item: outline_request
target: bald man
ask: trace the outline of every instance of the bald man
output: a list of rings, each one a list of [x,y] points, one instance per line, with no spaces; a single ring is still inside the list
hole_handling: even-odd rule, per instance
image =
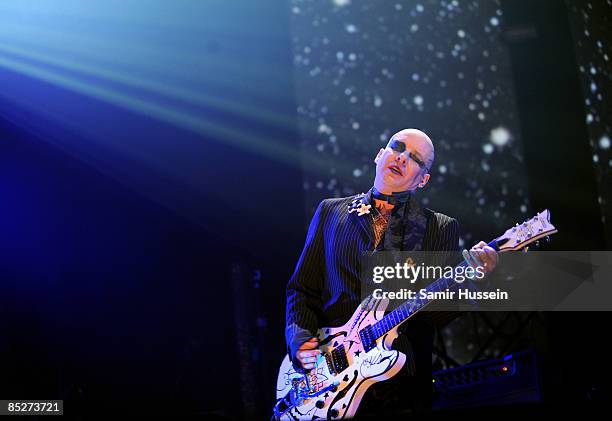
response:
[[[433,142],[425,133],[416,129],[404,129],[393,135],[385,148],[381,148],[375,157],[376,173],[373,186],[366,194],[343,198],[325,199],[320,203],[310,224],[305,245],[294,272],[287,286],[286,340],[289,354],[296,370],[306,371],[313,368],[318,354],[317,329],[324,326],[341,326],[350,318],[361,301],[359,271],[359,259],[363,252],[389,250],[445,252],[459,251],[459,228],[456,220],[441,213],[421,207],[415,193],[427,185],[435,155]],[[388,381],[376,384],[368,390],[357,414],[382,409],[427,409],[431,402],[431,355],[433,335],[433,318],[418,320],[402,325],[394,347],[407,354],[407,363],[397,376]],[[464,256],[472,266],[484,266],[486,272],[492,271],[497,261],[497,253],[482,240],[469,251],[464,251]],[[361,203],[364,211],[356,211],[352,205],[356,201]]]

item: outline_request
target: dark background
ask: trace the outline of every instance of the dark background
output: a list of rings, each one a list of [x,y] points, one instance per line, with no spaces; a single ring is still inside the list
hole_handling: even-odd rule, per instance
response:
[[[136,1],[120,16],[154,16],[150,21],[112,19],[97,10],[79,12],[69,4],[58,13],[4,5],[0,65],[0,195],[3,199],[0,226],[0,396],[4,399],[65,399],[65,413],[111,412],[119,409],[133,413],[217,413],[235,416],[263,414],[273,405],[276,370],[284,354],[284,287],[301,250],[312,203],[329,196],[348,194],[340,188],[304,193],[304,183],[329,182],[329,161],[347,164],[348,172],[337,176],[337,185],[355,189],[368,189],[367,174],[355,182],[353,170],[368,162],[370,136],[412,122],[371,120],[370,129],[361,131],[359,155],[318,157],[313,132],[320,124],[307,125],[298,107],[305,105],[302,68],[295,63],[296,44],[313,33],[296,27],[294,7],[305,7],[302,3],[273,2],[257,7],[245,2],[199,6],[186,1],[156,13]],[[597,132],[586,121],[583,65],[585,46],[576,47],[577,22],[570,26],[571,7],[560,1],[500,2],[504,22],[497,36],[510,60],[504,70],[511,78],[513,119],[523,172],[509,188],[526,192],[494,225],[525,216],[517,208],[527,202],[530,210],[551,209],[558,232],[550,248],[564,250],[607,250],[604,228],[607,198],[608,148],[602,148],[600,138],[609,132],[609,114],[597,115]],[[602,326],[609,321],[608,313],[545,314],[548,398],[583,402],[593,387],[608,391]],[[134,53],[115,44],[117,55],[94,55],[104,51],[89,35],[161,48],[149,62],[134,55],[133,68],[117,59]],[[452,204],[445,197],[441,178],[431,200],[449,214],[470,213],[472,199]],[[44,45],[54,33],[38,39],[33,31],[5,29],[18,25],[66,30],[54,46]],[[452,146],[457,138],[480,151],[483,139],[458,134],[458,128],[445,135]],[[448,183],[481,173],[480,166],[460,167],[461,157],[449,152],[461,170]],[[607,15],[611,5],[603,1],[581,5],[595,18]],[[594,32],[609,52],[609,27],[581,22]],[[465,223],[474,237],[491,236],[491,230],[473,220]],[[598,68],[602,90],[610,73],[606,60]],[[422,126],[438,124],[432,113],[417,122]],[[84,50],[68,36],[84,33]],[[351,117],[370,115],[368,109],[346,111]],[[207,92],[209,99],[190,98],[189,92]],[[503,168],[516,165],[501,156],[496,163]],[[345,142],[349,134],[339,129],[338,142]],[[169,53],[178,54],[176,63],[164,61]],[[158,84],[139,85],[133,80],[149,80]],[[374,138],[372,157],[381,142]],[[109,77],[94,72],[107,68]],[[307,4],[316,13],[318,2]]]

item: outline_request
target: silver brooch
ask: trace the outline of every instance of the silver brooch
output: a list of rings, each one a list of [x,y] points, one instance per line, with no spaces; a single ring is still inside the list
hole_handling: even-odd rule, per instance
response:
[[[363,193],[354,199],[348,207],[348,213],[352,213],[356,211],[358,216],[362,216],[370,213],[371,205],[365,203],[364,200],[365,194]]]

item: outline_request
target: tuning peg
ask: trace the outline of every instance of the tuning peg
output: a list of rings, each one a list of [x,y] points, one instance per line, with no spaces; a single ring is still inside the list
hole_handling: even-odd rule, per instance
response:
[[[539,240],[537,240],[535,244],[537,248],[538,246],[539,248]]]
[[[528,246],[527,246],[523,248],[523,252],[526,253],[528,252],[529,248]]]
[[[550,242],[550,236],[546,236],[545,239],[545,240],[547,243]]]

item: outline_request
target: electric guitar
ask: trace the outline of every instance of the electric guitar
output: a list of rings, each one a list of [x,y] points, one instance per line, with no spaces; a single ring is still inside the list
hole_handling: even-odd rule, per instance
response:
[[[317,334],[321,353],[318,357],[315,368],[304,374],[295,371],[288,355],[283,359],[277,381],[277,402],[274,408],[274,418],[282,420],[345,419],[354,417],[365,393],[372,384],[390,379],[399,372],[406,362],[406,355],[390,348],[398,333],[398,327],[432,301],[422,299],[406,301],[393,310],[384,314],[389,300],[373,298],[370,294],[356,310],[350,320],[344,326],[318,329]],[[507,230],[503,235],[487,244],[499,252],[527,250],[527,246],[557,232],[556,228],[550,223],[550,212],[546,209],[532,218]],[[443,277],[433,282],[427,287],[427,291],[443,291],[447,288],[454,288],[457,284],[452,277]],[[464,261],[459,266],[468,264]]]

